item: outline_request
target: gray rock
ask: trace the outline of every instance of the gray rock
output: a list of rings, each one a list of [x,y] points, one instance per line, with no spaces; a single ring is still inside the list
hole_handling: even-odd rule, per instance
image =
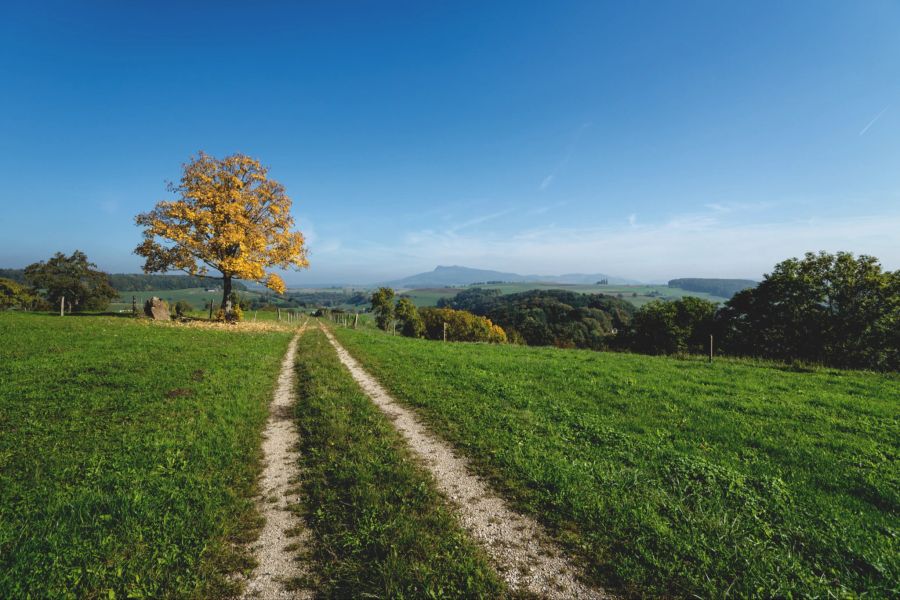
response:
[[[154,320],[168,321],[171,317],[166,303],[158,297],[152,297],[144,303],[144,314]]]

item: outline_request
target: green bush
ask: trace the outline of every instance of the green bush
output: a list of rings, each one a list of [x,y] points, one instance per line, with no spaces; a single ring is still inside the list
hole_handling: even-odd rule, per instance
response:
[[[416,306],[409,298],[404,297],[398,301],[395,310],[395,315],[400,325],[400,330],[403,335],[409,337],[422,337],[424,334],[425,326]]]
[[[193,306],[185,300],[178,300],[174,305],[174,311],[175,315],[179,317],[183,317],[194,310]]]
[[[695,297],[686,297],[673,301],[655,300],[648,303],[636,312],[629,328],[623,330],[619,337],[625,346],[640,353],[656,354],[702,353],[708,349],[709,337],[713,332],[713,325],[717,307],[715,303]]]
[[[395,293],[392,288],[382,287],[372,294],[371,299],[372,310],[375,315],[376,324],[381,329],[386,331],[390,328],[393,321],[394,313],[394,301]]]

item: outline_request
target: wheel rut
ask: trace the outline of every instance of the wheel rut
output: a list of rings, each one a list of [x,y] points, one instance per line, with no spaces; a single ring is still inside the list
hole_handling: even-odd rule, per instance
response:
[[[312,598],[311,591],[304,589],[291,589],[291,584],[308,573],[304,564],[297,559],[299,549],[310,544],[310,534],[299,515],[290,508],[298,504],[299,460],[297,449],[299,439],[292,408],[296,400],[294,391],[295,373],[294,367],[298,340],[304,330],[304,326],[292,339],[285,354],[269,411],[262,449],[264,456],[264,467],[260,481],[261,495],[258,507],[265,521],[258,540],[251,545],[258,564],[246,582],[242,598],[251,599]]]
[[[542,526],[533,519],[512,510],[505,501],[492,491],[485,481],[471,473],[468,463],[448,444],[439,439],[422,424],[414,412],[398,404],[378,382],[344,349],[327,328],[320,325],[341,360],[367,395],[386,414],[414,452],[434,476],[438,488],[455,504],[461,524],[486,551],[500,574],[511,588],[551,599],[598,599],[616,597],[606,591],[588,586],[579,579],[577,570],[558,545],[551,540]]]

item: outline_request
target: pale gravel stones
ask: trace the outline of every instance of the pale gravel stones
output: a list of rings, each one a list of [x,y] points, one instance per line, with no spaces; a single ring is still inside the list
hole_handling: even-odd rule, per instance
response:
[[[558,546],[550,540],[540,525],[529,517],[516,513],[479,478],[471,474],[466,461],[455,454],[449,445],[438,439],[422,425],[413,412],[399,405],[361,365],[341,346],[324,326],[323,331],[337,351],[340,359],[360,386],[380,409],[386,414],[414,452],[432,473],[440,490],[455,504],[461,524],[487,552],[501,575],[511,588],[554,599],[597,599],[615,597],[606,591],[589,587],[577,579],[577,571]]]
[[[260,482],[261,496],[259,510],[266,522],[252,549],[259,563],[247,581],[243,598],[269,599],[290,598],[312,598],[310,590],[288,590],[284,585],[308,574],[303,563],[297,560],[298,552],[297,547],[308,547],[311,537],[299,516],[291,508],[299,503],[296,484],[299,479],[298,436],[291,408],[294,402],[295,359],[297,343],[302,330],[291,340],[283,360],[273,399],[262,445],[265,464]]]

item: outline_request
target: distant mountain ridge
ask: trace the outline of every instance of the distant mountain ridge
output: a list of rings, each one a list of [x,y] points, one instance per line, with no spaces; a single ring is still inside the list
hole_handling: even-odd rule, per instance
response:
[[[455,286],[489,282],[529,283],[584,284],[594,284],[601,280],[605,279],[611,284],[636,284],[641,282],[624,278],[611,276],[602,273],[590,274],[573,273],[553,276],[549,275],[524,275],[513,273],[457,266],[437,266],[433,271],[417,274],[400,279],[387,282],[383,285],[399,288],[413,288]]]

